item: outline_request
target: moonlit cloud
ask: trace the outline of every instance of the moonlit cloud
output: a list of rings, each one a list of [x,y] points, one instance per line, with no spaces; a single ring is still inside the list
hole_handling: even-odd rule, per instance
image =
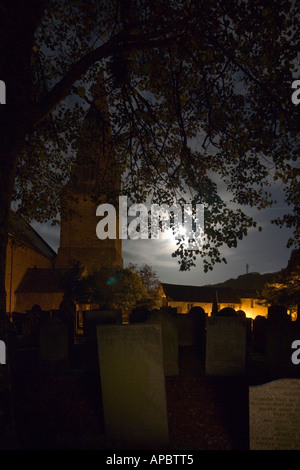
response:
[[[226,257],[227,263],[216,264],[212,272],[204,273],[201,257],[196,262],[197,266],[189,271],[183,272],[179,271],[178,259],[171,257],[176,248],[176,242],[172,237],[168,240],[123,240],[123,254],[124,266],[133,263],[139,265],[146,263],[151,265],[162,282],[176,283],[190,285],[202,285],[222,282],[230,278],[236,278],[240,275],[246,273],[246,265],[249,264],[249,272],[259,272],[260,274],[278,271],[286,266],[291,252],[286,246],[288,240],[292,234],[291,230],[283,229],[271,224],[271,220],[284,214],[287,210],[281,189],[277,187],[274,191],[274,196],[278,203],[271,208],[259,211],[255,208],[247,208],[246,214],[254,217],[262,228],[260,233],[257,228],[250,228],[246,237],[238,243],[237,248],[229,248],[225,245],[221,250],[221,257]],[[57,253],[59,245],[59,226],[52,226],[48,224],[39,224],[33,221],[32,226]],[[97,221],[95,216],[95,229]]]
[[[60,240],[60,226],[58,225],[52,226],[52,225],[48,223],[44,223],[44,224],[33,221],[31,225],[36,232],[46,241],[55,252],[57,252],[59,246]]]

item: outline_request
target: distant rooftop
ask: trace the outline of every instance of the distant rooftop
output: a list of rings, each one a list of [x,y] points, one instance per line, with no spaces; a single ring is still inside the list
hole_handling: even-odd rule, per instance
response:
[[[215,301],[217,292],[218,303],[228,303],[237,304],[241,303],[240,297],[235,291],[234,289],[227,287],[194,286],[181,285],[162,283],[162,287],[167,298],[174,301],[191,302],[196,302],[211,303]]]
[[[18,241],[27,245],[45,256],[51,260],[54,260],[56,256],[56,253],[47,243],[31,226],[31,225],[18,215],[15,212],[11,211],[10,214],[9,231],[9,235],[14,238]]]

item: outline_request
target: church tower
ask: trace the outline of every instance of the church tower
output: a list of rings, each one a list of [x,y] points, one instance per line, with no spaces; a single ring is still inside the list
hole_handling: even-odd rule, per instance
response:
[[[78,151],[69,182],[63,190],[61,216],[60,245],[55,265],[58,268],[70,268],[78,262],[89,274],[103,267],[110,267],[115,268],[123,266],[122,251],[122,240],[118,239],[99,240],[96,235],[96,226],[100,219],[96,215],[96,207],[102,203],[110,203],[117,207],[121,178],[115,160],[114,155],[108,106],[103,77],[101,77],[99,83],[93,87],[93,100],[85,120],[78,142]]]

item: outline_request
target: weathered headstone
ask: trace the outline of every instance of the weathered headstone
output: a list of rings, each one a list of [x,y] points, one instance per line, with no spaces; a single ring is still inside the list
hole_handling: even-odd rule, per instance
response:
[[[147,323],[156,324],[160,324],[162,329],[163,356],[164,370],[165,375],[168,376],[178,375],[179,371],[178,366],[178,329],[174,319],[167,313],[162,311],[157,310],[151,312],[147,320]]]
[[[42,364],[50,368],[65,368],[68,362],[68,328],[58,319],[53,319],[45,322],[40,328],[39,345],[39,359]]]
[[[207,326],[206,345],[205,371],[207,375],[230,376],[242,376],[245,372],[246,350],[246,326],[245,319],[234,317],[219,317],[215,316],[208,318]]]
[[[174,317],[175,319],[177,324],[178,330],[178,336],[179,346],[190,346],[194,345],[194,319],[192,315],[188,314],[178,314]]]
[[[283,378],[299,377],[300,369],[291,362],[291,345],[294,340],[299,339],[296,331],[295,331],[293,323],[288,315],[285,307],[279,306],[275,306],[268,309],[268,318],[266,324],[266,363],[270,380],[273,380]]]
[[[250,450],[300,450],[300,379],[280,379],[262,385],[252,386],[249,387],[249,415],[250,437]]]
[[[106,438],[120,446],[151,449],[163,446],[168,443],[168,426],[166,400],[165,381],[163,365],[162,338],[161,325],[137,323],[126,325],[98,325],[97,333],[100,369],[101,373],[102,395]]]
[[[97,325],[102,324],[112,324],[117,323],[117,324],[122,322],[122,314],[120,310],[99,310],[95,309],[93,310],[89,310],[83,311],[83,331],[85,338],[87,342],[92,342],[97,344],[97,338],[96,329]]]

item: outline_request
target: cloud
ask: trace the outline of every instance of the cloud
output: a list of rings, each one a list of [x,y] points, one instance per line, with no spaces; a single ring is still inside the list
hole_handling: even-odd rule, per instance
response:
[[[164,240],[123,240],[123,258],[125,267],[131,262],[140,265],[144,263],[150,264],[159,277],[161,281],[179,284],[202,285],[222,282],[230,278],[234,278],[246,273],[246,264],[249,264],[249,272],[275,272],[286,266],[292,250],[286,248],[287,241],[292,234],[292,230],[282,229],[269,222],[273,219],[283,215],[287,209],[281,198],[277,197],[278,204],[271,208],[259,211],[255,208],[248,208],[248,214],[254,216],[263,229],[260,233],[257,228],[249,229],[248,234],[243,240],[239,241],[237,248],[229,248],[225,245],[221,249],[221,256],[226,258],[227,264],[222,263],[215,265],[213,271],[204,273],[201,257],[195,262],[197,266],[189,271],[183,272],[179,271],[178,259],[171,256],[177,244]],[[33,222],[32,226],[57,253],[59,245],[59,226],[52,226],[48,223],[44,224]],[[278,197],[283,195],[279,187]]]
[[[49,223],[39,223],[34,221],[30,224],[36,232],[50,245],[53,250],[57,252],[59,246],[60,240],[60,226],[58,225],[53,226]]]

